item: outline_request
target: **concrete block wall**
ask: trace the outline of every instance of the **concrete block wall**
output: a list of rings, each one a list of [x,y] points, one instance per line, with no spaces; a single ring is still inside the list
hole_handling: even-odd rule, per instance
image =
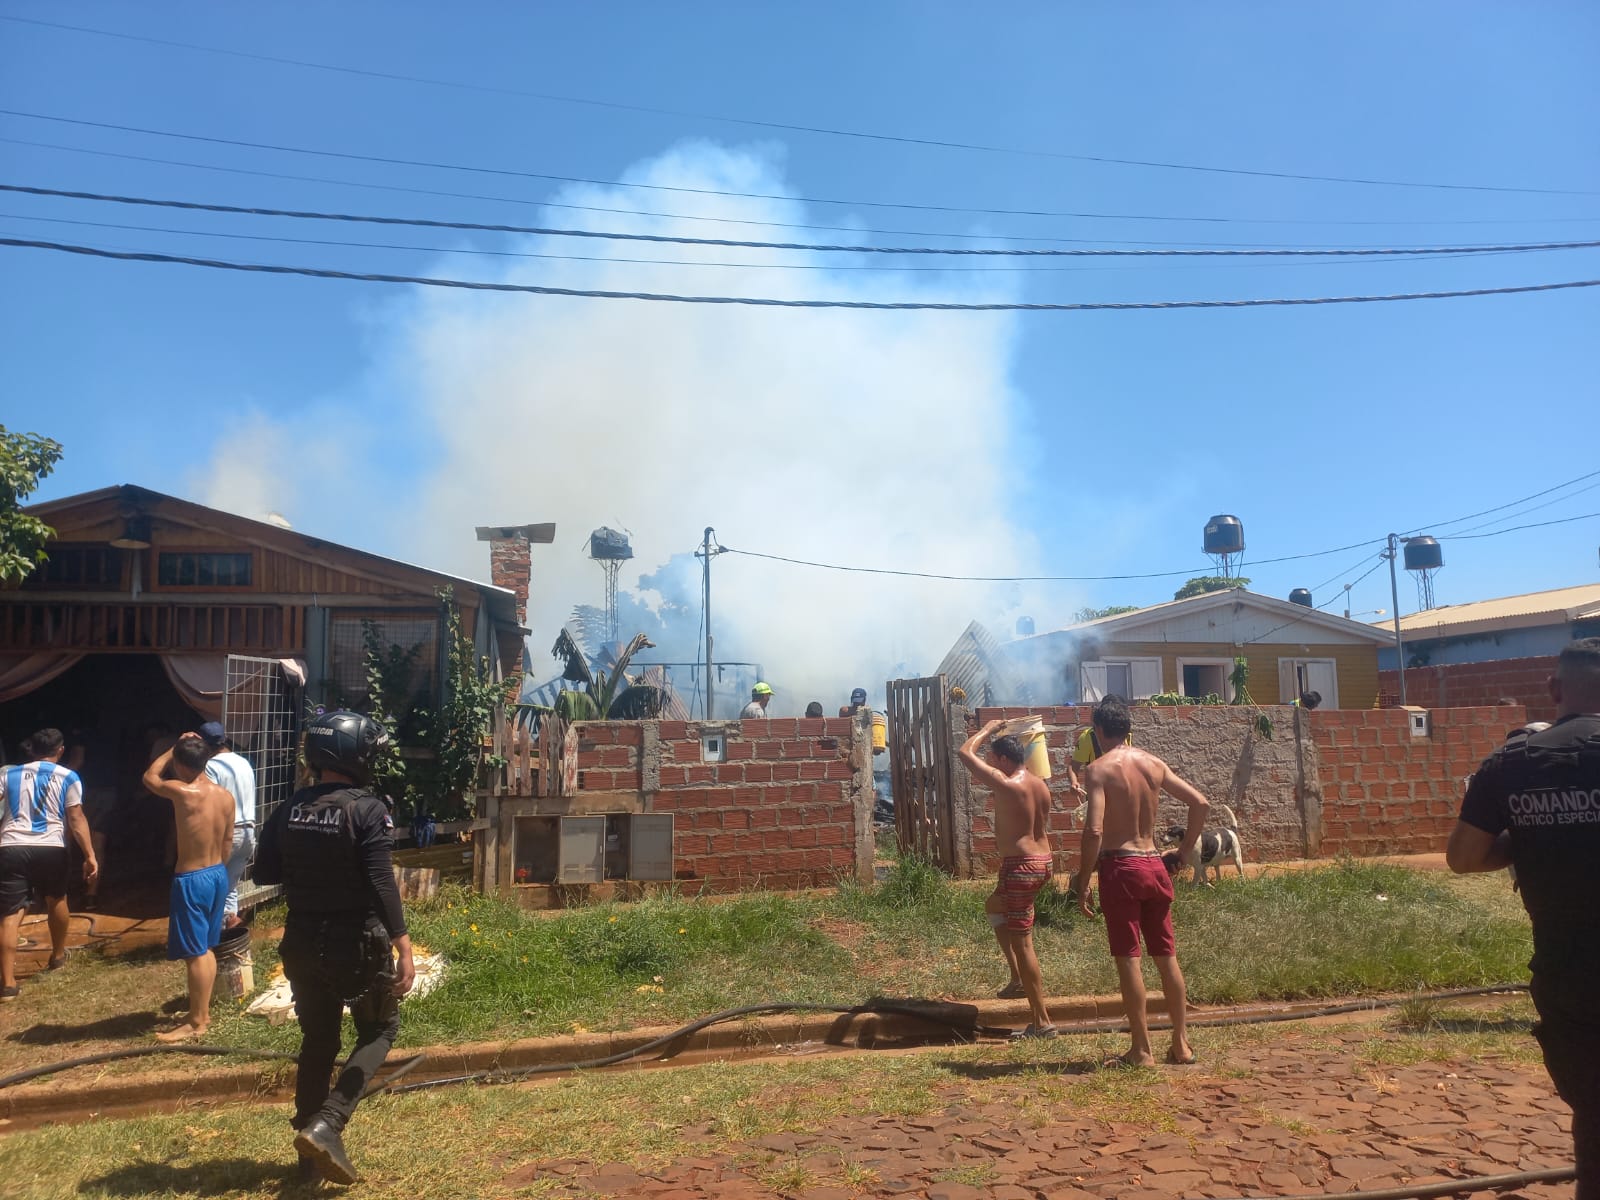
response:
[[[1465,779],[1504,738],[1506,732],[1527,720],[1524,710],[1513,705],[1431,710],[1429,737],[1412,737],[1406,712],[1394,709],[1317,711],[1307,715],[1321,768],[1322,857],[1348,853],[1357,856],[1442,852],[1457,816]]]
[[[1494,706],[1503,698],[1514,700],[1525,708],[1528,720],[1554,720],[1555,708],[1547,689],[1548,678],[1554,673],[1557,660],[1554,655],[1472,663],[1449,664],[1408,668],[1406,672],[1407,699],[1410,704],[1432,709]],[[1381,671],[1380,688],[1385,697],[1397,699],[1399,692],[1399,671]]]
[[[1306,854],[1305,822],[1301,814],[1301,754],[1297,752],[1293,708],[1273,705],[1259,710],[1224,706],[1190,706],[1173,708],[1133,707],[1134,744],[1159,756],[1214,803],[1227,803],[1236,815],[1249,858],[1256,861],[1298,858]],[[1051,828],[1058,872],[1076,868],[1080,826],[1073,814],[1078,802],[1068,789],[1067,765],[1079,731],[1090,723],[1090,706],[1063,706],[1040,709],[984,708],[975,711],[976,728],[991,719],[1033,715],[1043,718],[1052,767],[1049,785],[1054,799]],[[999,857],[993,839],[992,802],[987,788],[976,784],[970,790],[973,874],[993,874]],[[1185,823],[1186,809],[1176,801],[1163,799],[1159,816],[1159,828]],[[1265,739],[1254,728],[1257,712],[1265,712],[1274,725],[1273,738]],[[1314,750],[1304,755],[1314,761]]]
[[[832,885],[842,877],[871,881],[874,851],[870,729],[863,720],[831,719],[768,719],[704,723],[666,720],[651,722],[583,722],[578,725],[578,793],[634,791],[642,795],[642,811],[675,814],[674,876],[685,889],[721,892],[765,888],[781,890]],[[726,738],[726,762],[703,762],[702,732],[719,732]]]

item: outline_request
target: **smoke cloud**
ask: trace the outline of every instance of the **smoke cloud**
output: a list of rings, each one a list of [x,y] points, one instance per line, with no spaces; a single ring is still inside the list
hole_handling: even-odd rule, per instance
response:
[[[307,531],[477,579],[487,575],[487,548],[473,539],[474,525],[556,521],[556,544],[534,547],[529,623],[536,675],[547,665],[544,653],[575,605],[602,602],[602,569],[586,558],[588,532],[602,524],[629,531],[636,558],[623,569],[622,638],[643,627],[662,645],[649,657],[699,659],[700,564],[691,556],[708,524],[726,548],[843,564],[958,574],[1005,575],[1037,571],[1032,537],[1011,516],[1015,400],[1007,379],[1018,331],[1014,315],[793,310],[425,291],[390,306],[371,368],[384,396],[336,397],[287,423],[254,418],[255,474],[222,457],[195,480],[203,501],[256,515],[275,508]],[[778,694],[771,712],[797,714],[814,698],[831,714],[857,685],[879,699],[885,678],[930,670],[973,617],[1006,627],[1033,599],[1019,588],[832,572],[726,553],[712,564],[711,617],[718,659],[756,661]],[[595,256],[603,261],[512,260],[498,277],[509,281],[612,290],[842,299],[1008,299],[1007,275],[842,269],[900,261],[879,257],[529,237],[509,245],[522,254]],[[773,153],[695,143],[636,166],[628,180],[665,186],[786,194]],[[649,207],[746,221],[839,223],[796,202],[575,187],[561,201],[619,209]],[[671,218],[614,216],[558,209],[545,214],[548,224],[700,236],[812,240],[811,233]],[[340,469],[288,451],[380,422],[383,452],[351,463],[346,440]],[[331,527],[326,503],[314,520],[309,502],[360,496],[361,526]],[[753,673],[727,675],[719,686],[718,716],[746,700]],[[492,278],[494,260],[451,258],[432,273]]]

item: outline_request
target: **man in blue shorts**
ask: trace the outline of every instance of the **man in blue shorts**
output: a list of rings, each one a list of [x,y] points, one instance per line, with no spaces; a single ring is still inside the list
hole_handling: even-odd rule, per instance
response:
[[[226,863],[232,848],[235,801],[230,793],[204,776],[210,752],[204,740],[196,733],[186,733],[147,768],[142,781],[150,792],[168,799],[174,806],[177,852],[169,918],[168,959],[185,961],[189,1001],[188,1021],[156,1037],[161,1041],[176,1042],[201,1037],[209,1028],[209,1009],[216,973],[213,949],[220,938],[229,885]]]

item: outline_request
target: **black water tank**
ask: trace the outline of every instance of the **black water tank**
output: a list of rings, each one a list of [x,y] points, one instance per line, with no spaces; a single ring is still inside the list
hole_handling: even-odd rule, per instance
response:
[[[1288,597],[1289,602],[1309,608],[1313,606],[1312,594],[1308,588],[1297,588],[1292,590]]]
[[[1204,529],[1203,552],[1209,555],[1217,555],[1242,553],[1245,548],[1244,536],[1242,523],[1235,515],[1217,515],[1209,519]]]
[[[1018,618],[1016,624],[1016,636],[1023,637],[1033,636],[1035,632],[1035,623],[1032,617],[1024,616]]]
[[[1424,535],[1410,539],[1405,543],[1403,556],[1405,570],[1424,570],[1441,568],[1443,564],[1442,549],[1437,541],[1431,536]]]

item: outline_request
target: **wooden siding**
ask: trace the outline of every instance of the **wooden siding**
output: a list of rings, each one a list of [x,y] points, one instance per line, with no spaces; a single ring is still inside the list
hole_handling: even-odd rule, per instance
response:
[[[1178,691],[1182,683],[1177,664],[1179,659],[1232,659],[1243,652],[1250,666],[1249,691],[1257,704],[1289,703],[1296,697],[1279,695],[1279,658],[1326,658],[1336,662],[1340,707],[1346,709],[1375,708],[1378,692],[1378,661],[1376,645],[1278,644],[1257,644],[1241,648],[1219,643],[1117,642],[1099,645],[1092,659],[1159,658],[1162,664],[1162,691]]]
[[[19,652],[62,651],[127,652],[179,651],[266,652],[276,656],[304,654],[305,642],[304,608],[292,605],[144,603],[103,602],[87,597],[81,600],[10,602],[0,606],[0,650]]]

